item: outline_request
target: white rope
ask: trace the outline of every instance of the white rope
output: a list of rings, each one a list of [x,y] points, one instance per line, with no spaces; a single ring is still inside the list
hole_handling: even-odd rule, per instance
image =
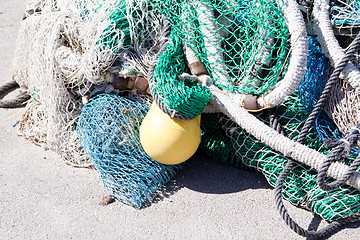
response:
[[[295,0],[284,0],[282,8],[283,13],[287,21],[288,27],[291,37],[290,41],[292,45],[290,63],[284,78],[278,83],[274,89],[270,91],[262,97],[258,99],[258,104],[260,108],[268,108],[276,106],[280,104],[295,91],[306,70],[306,64],[308,47],[306,29],[305,23],[301,13]],[[226,85],[230,84],[225,80],[230,80],[226,66],[222,63],[224,58],[223,53],[224,49],[222,49],[220,44],[221,40],[217,32],[218,27],[211,7],[204,3],[196,1],[197,5],[198,18],[201,23],[201,30],[204,36],[205,36],[204,41],[209,63],[212,68],[213,78],[220,81],[221,84]]]
[[[289,63],[288,69],[283,79],[277,84],[275,88],[264,96],[258,99],[258,104],[260,108],[267,108],[276,106],[280,104],[289,96],[296,90],[306,70],[306,66],[308,47],[306,28],[304,20],[298,5],[295,0],[283,0],[284,3],[282,7],[282,10],[286,20],[291,38],[290,40],[292,48],[291,57]]]
[[[313,26],[318,40],[321,44],[323,52],[328,56],[330,60],[332,65],[335,66],[344,57],[345,53],[344,49],[340,46],[334,34],[331,24],[329,14],[329,0],[314,0],[313,14],[314,20]],[[355,67],[351,62],[349,62],[343,72],[343,76],[345,80],[349,82],[353,88],[360,88],[360,70]]]

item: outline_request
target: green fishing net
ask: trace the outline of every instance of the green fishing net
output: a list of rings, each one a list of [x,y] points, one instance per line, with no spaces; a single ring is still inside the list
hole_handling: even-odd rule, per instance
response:
[[[161,6],[165,15],[172,25],[173,31],[180,35],[184,45],[192,50],[198,59],[204,64],[214,83],[220,88],[234,92],[261,95],[273,87],[284,69],[288,52],[289,34],[285,19],[281,11],[282,1],[249,0],[229,1],[207,0],[200,1],[175,0],[165,0]]]
[[[287,162],[287,158],[264,144],[241,128],[227,117],[222,114],[202,114],[202,123],[203,133],[201,148],[220,162],[237,167],[255,170],[261,172],[274,187],[277,179]],[[283,197],[293,204],[318,214],[325,220],[332,221],[346,216],[351,213],[360,211],[360,191],[348,186],[330,191],[322,191],[317,184],[317,171],[298,162],[286,179],[283,189]],[[296,141],[305,121],[317,100],[327,80],[328,61],[319,48],[319,44],[313,37],[309,37],[309,45],[308,68],[296,92],[282,104],[276,108],[276,114],[285,135],[291,139]],[[342,135],[328,116],[322,111],[313,125],[313,129],[308,133],[304,144],[326,155],[330,151],[324,147],[324,139],[335,138],[340,139]],[[270,125],[269,111],[256,115],[265,125]],[[358,149],[353,149],[354,154],[358,153]],[[355,155],[350,158],[354,159]]]
[[[105,27],[97,42],[98,45],[114,54],[120,50],[125,48],[129,46],[131,42],[130,35],[130,27],[126,12],[127,2],[126,0],[119,0],[112,6],[105,3],[107,2],[103,0],[99,0],[98,3],[99,5],[95,12],[104,14],[103,22]]]
[[[207,153],[214,154],[216,151],[220,156],[215,156],[219,161],[239,167],[246,166],[261,172],[272,186],[275,186],[277,179],[287,162],[287,158],[264,144],[242,129],[227,117],[221,114],[216,116],[211,114],[207,115],[203,114],[202,118],[204,131],[203,141],[201,146]],[[319,188],[317,181],[317,171],[301,163],[297,163],[285,181],[283,188],[283,197],[296,206],[303,208],[318,214],[324,219],[330,222],[346,216],[351,213],[355,213],[360,211],[360,194],[359,190],[346,186],[330,191],[325,191]],[[277,112],[280,123],[286,136],[293,140],[296,140],[305,120],[308,115],[301,103],[296,93],[283,104],[278,107]],[[322,153],[327,154],[329,150],[325,148],[322,142],[315,131],[311,130],[306,139],[305,145]],[[269,125],[269,120],[268,113],[265,112],[258,117],[266,124]],[[354,155],[350,157],[354,160]],[[329,178],[329,182],[334,180]]]
[[[209,89],[200,85],[194,81],[188,80],[182,81],[178,79],[179,75],[186,71],[184,54],[182,48],[181,38],[173,31],[170,36],[170,42],[168,43],[164,52],[159,58],[155,68],[153,77],[154,93],[160,96],[162,100],[170,109],[174,109],[176,110],[185,116],[191,116],[195,117],[202,113],[211,97],[211,93]]]
[[[186,0],[144,1],[136,0],[130,1],[120,0],[110,4],[106,1],[98,1],[99,5],[96,11],[106,13],[103,21],[106,26],[98,41],[101,48],[108,50],[110,55],[129,48],[140,56],[142,55],[141,49],[147,49],[146,45],[154,45],[160,38],[151,37],[151,33],[164,29],[171,25],[171,34],[163,37],[165,46],[158,48],[154,55],[160,55],[155,64],[153,76],[153,94],[157,94],[168,109],[175,110],[187,117],[194,117],[202,113],[211,96],[210,91],[195,81],[179,78],[184,73],[192,73],[187,66],[194,61],[201,61],[205,66],[207,72],[217,86],[225,90],[240,93],[261,95],[272,89],[285,73],[287,68],[287,59],[289,51],[289,34],[287,25],[282,12],[283,1],[248,0],[244,1],[190,1]],[[153,13],[157,13],[158,18],[148,17]],[[190,54],[194,59],[189,59]]]

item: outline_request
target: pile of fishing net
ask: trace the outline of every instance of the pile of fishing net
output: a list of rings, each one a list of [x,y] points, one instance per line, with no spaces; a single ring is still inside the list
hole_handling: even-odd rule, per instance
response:
[[[263,173],[270,184],[275,185],[288,160],[285,154],[271,148],[247,132],[224,114],[203,114],[203,125],[204,133],[201,148],[211,156],[223,163],[246,169],[252,169]],[[322,189],[318,183],[318,173],[315,169],[300,163],[296,163],[284,182],[282,197],[298,207],[304,208],[317,214],[329,222],[344,219],[353,214],[357,215],[353,218],[357,220],[360,209],[360,190],[353,187],[344,186],[328,191]],[[266,125],[273,126],[290,139],[294,140],[298,138],[306,120],[319,98],[327,80],[329,68],[329,61],[321,52],[320,45],[314,37],[309,37],[309,44],[308,69],[299,85],[298,90],[282,104],[275,109],[265,111],[256,116]],[[312,129],[307,133],[304,145],[326,155],[330,152],[324,140],[336,139],[340,140],[343,135],[323,110],[316,118]],[[342,159],[348,166],[356,159],[359,152],[358,148],[354,146],[348,159]],[[330,183],[336,181],[329,177],[326,181]],[[311,233],[305,236],[311,237]]]
[[[84,107],[76,127],[82,146],[86,153],[93,161],[94,165],[100,176],[108,193],[124,202],[133,206],[139,208],[176,173],[183,167],[180,165],[166,165],[158,163],[149,157],[144,151],[141,146],[139,138],[139,127],[149,108],[148,104],[143,103],[113,94],[100,94],[91,99]]]
[[[76,166],[87,167],[93,164],[80,147],[74,125],[78,120],[82,108],[88,98],[101,91],[129,94],[139,99],[149,99],[149,91],[147,83],[142,76],[147,74],[147,70],[155,61],[154,54],[165,37],[167,27],[162,24],[161,16],[157,17],[156,10],[142,11],[146,6],[127,1],[119,1],[115,4],[108,1],[76,1],[57,1],[40,0],[28,2],[24,17],[19,34],[16,56],[14,62],[13,79],[32,97],[20,122],[20,132],[24,137],[37,144],[57,151],[67,163]],[[133,25],[145,23],[147,21],[147,28],[143,30],[144,26],[138,27]],[[133,7],[131,18],[127,18],[127,11]]]
[[[324,0],[304,1],[286,0],[236,0],[232,1],[210,0],[119,0],[115,1],[97,0],[29,0],[20,31],[15,61],[13,78],[30,97],[19,125],[20,134],[35,143],[58,152],[68,164],[84,167],[94,166],[109,193],[124,202],[138,208],[184,166],[180,165],[169,166],[157,163],[144,152],[139,140],[139,127],[152,101],[171,117],[186,120],[193,119],[202,114],[203,134],[201,148],[221,162],[262,172],[277,192],[276,202],[284,219],[288,218],[281,202],[282,197],[295,205],[316,213],[329,222],[358,220],[360,188],[356,143],[358,134],[359,98],[359,48],[354,47],[359,43],[359,0]],[[324,186],[343,176],[351,168],[353,174],[341,182],[346,184],[327,191]],[[309,233],[290,223],[292,229],[303,236],[314,237],[324,236],[330,232]],[[333,156],[337,157],[324,174],[323,163]],[[332,149],[341,148],[346,152],[337,156]],[[333,94],[323,100],[330,87]]]

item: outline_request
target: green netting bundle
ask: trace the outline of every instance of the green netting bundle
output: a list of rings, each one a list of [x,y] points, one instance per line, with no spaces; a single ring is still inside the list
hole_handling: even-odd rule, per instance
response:
[[[264,174],[270,184],[274,186],[279,175],[287,162],[287,158],[282,154],[270,148],[249,134],[226,116],[215,117],[214,115],[204,115],[202,119],[205,133],[201,147],[212,154],[215,149],[218,153],[220,148],[225,154],[219,159],[228,164],[242,167],[244,165],[254,169]],[[324,219],[330,222],[346,216],[351,213],[355,213],[360,211],[360,191],[354,188],[347,186],[330,191],[325,191],[320,189],[317,183],[317,171],[299,162],[292,170],[285,182],[283,189],[283,197],[295,205],[318,214]],[[301,104],[297,95],[293,95],[283,104],[277,110],[280,123],[286,135],[295,141],[308,114]],[[304,144],[325,154],[330,151],[325,148],[322,142],[312,130],[308,135]],[[269,119],[266,111],[260,117],[265,124],[269,124]],[[218,129],[215,131],[208,131],[209,127],[211,129]],[[237,155],[237,160],[232,156]],[[329,182],[334,181],[329,178]]]
[[[216,0],[190,1],[186,0],[164,0],[162,6],[163,12],[172,24],[173,30],[180,36],[185,46],[195,53],[196,58],[204,64],[213,81],[218,87],[235,92],[260,95],[272,88],[282,74],[286,63],[286,57],[288,53],[289,34],[285,19],[282,12],[282,1],[255,0],[220,1]]]
[[[150,106],[130,99],[113,94],[100,94],[93,98],[83,108],[76,127],[80,142],[87,155],[91,158],[98,173],[108,193],[114,196],[120,200],[137,208],[141,207],[146,200],[153,197],[154,193],[182,168],[182,165],[167,165],[161,164],[153,160],[146,154],[141,146],[139,138],[139,131],[140,125]]]
[[[106,4],[106,0],[98,0],[99,7],[94,11],[99,14],[103,14],[104,18],[102,23],[104,27],[103,31],[99,38],[97,42],[103,49],[110,50],[112,54],[115,54],[122,48],[128,47],[130,44],[130,29],[129,22],[127,18],[127,13],[126,9],[128,1],[124,0],[119,0],[112,4]]]
[[[170,40],[163,53],[158,59],[157,64],[154,70],[153,81],[153,93],[160,96],[161,100],[168,108],[176,110],[180,113],[185,116],[195,117],[202,113],[211,97],[211,92],[207,88],[200,85],[196,82],[191,80],[179,80],[179,76],[186,71],[185,58],[182,46],[182,42],[180,36],[174,31],[169,35]]]

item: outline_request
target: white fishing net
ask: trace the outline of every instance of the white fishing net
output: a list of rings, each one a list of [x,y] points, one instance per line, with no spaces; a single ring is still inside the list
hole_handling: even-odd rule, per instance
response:
[[[19,124],[19,131],[24,137],[37,144],[57,151],[68,164],[79,166],[91,166],[91,162],[79,147],[75,128],[81,109],[89,96],[102,91],[111,92],[123,91],[143,101],[149,99],[148,88],[144,84],[138,87],[135,82],[140,75],[146,75],[148,70],[155,62],[156,54],[167,30],[163,19],[143,0],[133,1],[59,0],[28,0],[18,39],[16,55],[14,61],[13,79],[20,85],[22,89],[31,95],[31,99],[27,105],[26,110]],[[125,80],[125,84],[120,83]]]
[[[315,26],[315,32],[322,45],[322,48],[329,58],[333,67],[340,63],[346,51],[351,43],[360,32],[360,0],[315,0],[313,14]],[[332,117],[342,133],[348,132],[355,124],[359,123],[360,117],[360,104],[359,100],[360,78],[359,50],[354,55],[352,59],[341,75],[339,81],[334,88],[329,100],[325,108],[326,112]]]

